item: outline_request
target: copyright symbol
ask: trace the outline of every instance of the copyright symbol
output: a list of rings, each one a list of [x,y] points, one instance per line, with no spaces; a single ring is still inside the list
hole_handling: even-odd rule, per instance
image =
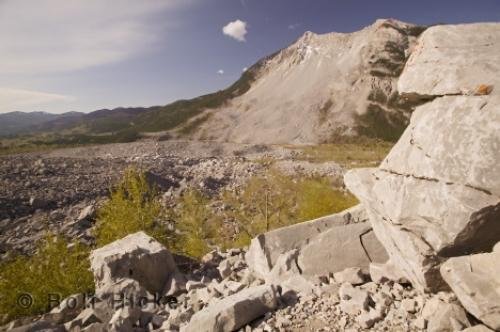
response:
[[[24,293],[22,295],[21,293],[17,299],[17,302],[18,306],[24,309],[27,309],[31,307],[33,303],[33,298],[30,294]]]

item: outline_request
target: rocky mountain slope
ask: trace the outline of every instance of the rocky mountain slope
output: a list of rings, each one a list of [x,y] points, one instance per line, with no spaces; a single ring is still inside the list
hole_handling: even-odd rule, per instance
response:
[[[350,136],[363,135],[391,140],[396,140],[407,125],[414,104],[398,95],[396,84],[407,58],[411,53],[417,37],[425,28],[393,20],[379,20],[372,25],[360,31],[348,34],[332,33],[321,35],[307,32],[292,45],[261,62],[248,91],[242,95],[231,100],[226,106],[212,112],[213,116],[202,126],[196,137],[207,137],[213,139],[241,142],[268,143],[304,143],[333,141],[340,136]]]

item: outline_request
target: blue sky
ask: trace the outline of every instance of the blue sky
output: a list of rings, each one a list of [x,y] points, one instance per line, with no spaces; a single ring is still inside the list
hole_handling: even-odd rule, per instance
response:
[[[374,22],[378,18],[392,18],[419,24],[480,22],[500,22],[500,0],[423,0],[419,1],[381,0],[133,0],[0,0],[0,109],[0,113],[12,111],[45,111],[59,113],[67,111],[90,111],[121,106],[146,106],[166,104],[177,99],[192,97],[224,88],[236,80],[244,68],[250,66],[262,57],[288,45],[308,30],[318,33],[355,31]],[[228,27],[225,34],[222,29],[231,22],[237,22]]]

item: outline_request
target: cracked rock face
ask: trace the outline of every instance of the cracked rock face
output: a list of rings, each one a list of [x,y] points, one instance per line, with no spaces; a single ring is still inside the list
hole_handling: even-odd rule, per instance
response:
[[[500,113],[498,109],[500,102],[500,96],[491,96],[447,96],[438,98],[431,102],[421,106],[414,112],[410,124],[396,145],[382,163],[381,168],[395,173],[452,184],[464,185],[500,197]]]
[[[500,252],[481,254],[452,258],[447,261],[441,268],[441,272],[443,277],[455,293],[460,301],[467,310],[489,327],[495,330],[500,330]]]
[[[426,289],[440,289],[443,285],[439,271],[439,264],[448,257],[486,250],[492,247],[499,236],[500,199],[468,187],[409,177],[375,169],[365,169],[349,172],[345,179],[348,186],[366,206],[375,233],[385,247],[391,259],[405,274],[412,283]]]
[[[393,149],[378,169],[353,170],[345,175],[346,185],[360,200],[366,209],[375,233],[385,247],[391,259],[413,284],[421,290],[436,291],[447,287],[439,272],[440,264],[450,257],[489,251],[500,238],[500,125],[499,66],[500,42],[500,24],[474,24],[465,26],[444,26],[430,28],[422,36],[399,81],[400,92],[432,101],[418,107],[413,114],[409,126]],[[478,93],[472,89],[479,84],[490,87]]]
[[[403,94],[426,96],[467,94],[481,93],[478,89],[480,85],[494,85],[499,83],[498,71],[500,73],[500,24],[496,23],[477,23],[479,24],[449,25],[437,26],[427,29],[421,36],[417,45],[412,53],[398,82],[398,91]],[[493,91],[500,89],[497,85]]]
[[[360,267],[368,270],[370,262],[384,263],[389,258],[383,247],[373,233],[362,206],[356,206],[342,212],[314,220],[277,229],[258,236],[252,240],[246,258],[251,270],[258,276],[265,279],[277,264],[280,256],[292,250],[298,250],[296,261],[301,274],[307,277],[318,276],[338,272],[350,267]],[[337,249],[332,252],[332,248]]]

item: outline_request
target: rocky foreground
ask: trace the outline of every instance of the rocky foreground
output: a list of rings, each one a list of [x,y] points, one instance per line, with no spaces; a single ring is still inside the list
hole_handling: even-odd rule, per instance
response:
[[[321,331],[500,331],[500,111],[500,24],[474,24],[457,26],[438,26],[430,28],[422,34],[398,82],[398,90],[404,97],[420,99],[424,103],[413,113],[410,126],[379,168],[350,170],[345,176],[345,184],[361,201],[360,205],[338,214],[268,232],[253,239],[249,248],[208,253],[196,270],[181,273],[171,254],[155,240],[140,232],[93,251],[90,258],[96,286],[96,296],[89,299],[80,294],[67,299],[43,317],[15,321],[5,328],[20,331],[48,330],[55,331]]]

